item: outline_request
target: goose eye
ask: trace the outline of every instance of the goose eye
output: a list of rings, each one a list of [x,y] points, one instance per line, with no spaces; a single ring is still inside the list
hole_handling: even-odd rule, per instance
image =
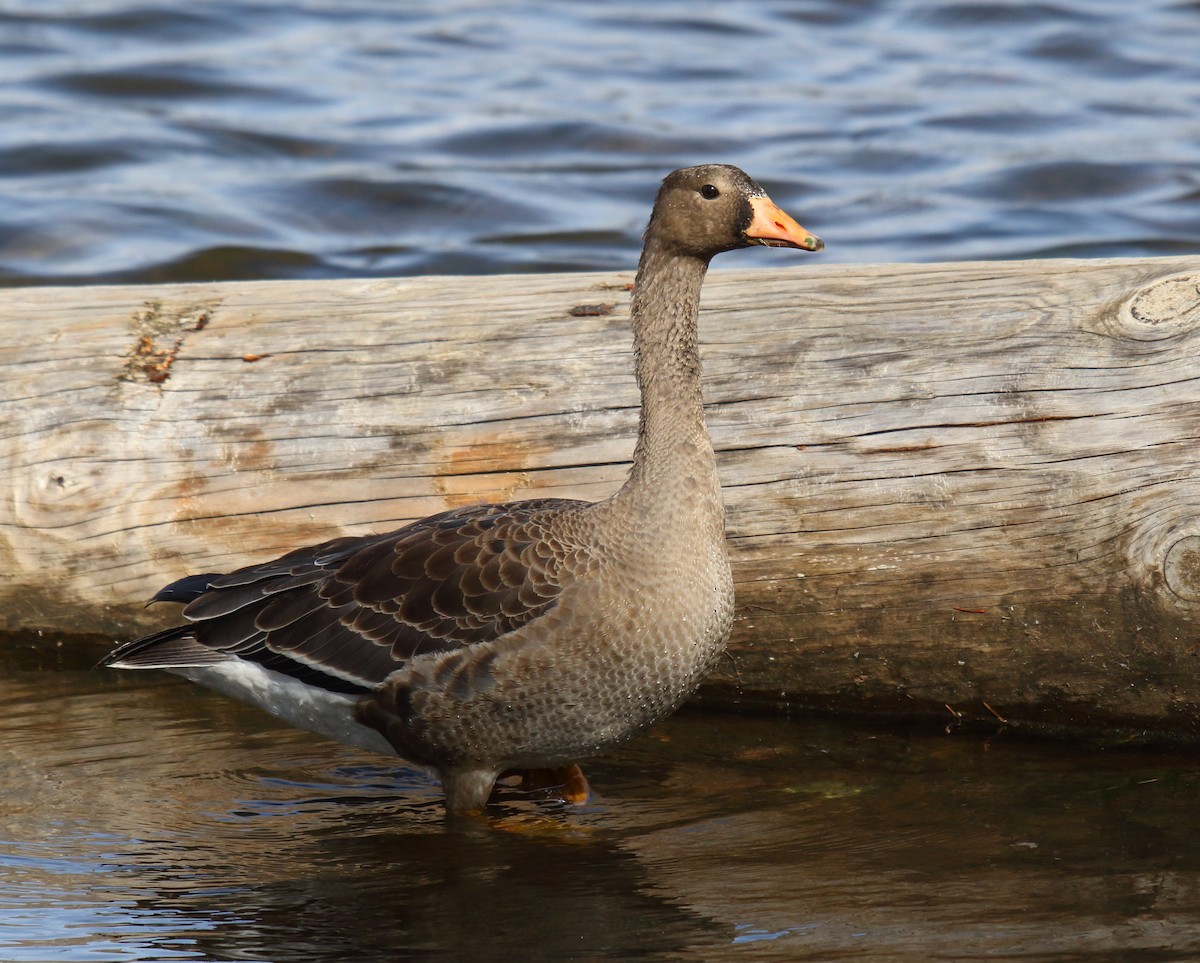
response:
[[[714,185],[710,184],[706,184],[700,188],[700,194],[706,199],[714,199],[720,196],[720,190]]]

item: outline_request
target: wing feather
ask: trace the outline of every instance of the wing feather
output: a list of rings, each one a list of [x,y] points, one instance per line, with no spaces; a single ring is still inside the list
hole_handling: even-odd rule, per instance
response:
[[[232,657],[247,659],[337,691],[365,691],[419,655],[494,641],[552,610],[564,585],[588,565],[588,557],[555,534],[562,515],[582,510],[588,503],[556,499],[541,499],[504,505],[476,506],[444,512],[385,535],[337,539],[287,553],[280,558],[223,575],[192,576],[164,588],[156,598],[188,601],[183,614],[192,623],[124,646],[108,658],[110,663],[122,653],[125,664],[207,664]]]

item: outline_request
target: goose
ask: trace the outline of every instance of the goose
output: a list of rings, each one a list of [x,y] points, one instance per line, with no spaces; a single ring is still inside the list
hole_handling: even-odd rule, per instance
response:
[[[117,646],[100,664],[121,669],[164,669],[264,709],[293,725],[435,770],[441,782],[447,814],[483,811],[501,774],[516,771],[562,787],[564,799],[585,801],[590,790],[576,760],[604,751],[672,713],[694,690],[724,651],[732,624],[734,596],[715,455],[703,415],[697,332],[699,293],[712,256],[752,244],[820,252],[824,243],[775,205],[757,183],[735,166],[714,164],[677,169],[662,181],[644,237],[630,308],[641,409],[632,466],[620,490],[600,502],[545,498],[455,508],[383,534],[340,537],[225,574],[189,575],[162,588],[151,601],[184,603],[181,625]]]

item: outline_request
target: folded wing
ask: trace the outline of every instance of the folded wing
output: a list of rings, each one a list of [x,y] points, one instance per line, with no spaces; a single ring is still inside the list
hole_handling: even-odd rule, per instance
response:
[[[104,663],[125,668],[173,668],[214,664],[231,659],[249,660],[334,692],[366,692],[416,656],[495,640],[551,611],[565,583],[588,568],[588,559],[556,537],[560,517],[586,507],[587,503],[558,499],[540,499],[501,505],[472,506],[437,514],[385,535],[338,539],[294,551],[273,561],[222,575],[189,576],[163,588],[154,600],[186,601],[183,615],[190,623],[129,643],[113,652]]]

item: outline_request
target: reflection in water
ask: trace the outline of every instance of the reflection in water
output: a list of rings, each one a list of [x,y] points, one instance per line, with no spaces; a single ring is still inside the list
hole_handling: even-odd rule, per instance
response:
[[[1020,742],[1011,739],[685,713],[589,768],[599,797],[582,810],[532,802],[511,789],[487,819],[444,822],[436,788],[420,772],[282,727],[261,713],[167,677],[127,676],[83,669],[88,654],[49,664],[33,649],[14,652],[0,677],[0,707],[7,718],[0,818],[0,939],[6,961],[79,956],[121,960],[572,959],[779,959],[929,960],[1019,956],[1024,959],[1188,959],[1200,951],[1200,846],[1191,830],[1200,769],[1187,753]]]
[[[641,955],[664,953],[700,939],[706,931],[719,941],[721,929],[645,890],[645,875],[637,861],[605,839],[572,840],[481,827],[434,833],[408,833],[384,820],[368,818],[357,834],[313,841],[304,863],[305,876],[236,889],[204,902],[218,910],[241,914],[245,923],[222,926],[198,940],[213,957],[246,953],[268,959],[312,960],[314,946],[329,960],[390,958],[398,949],[456,960],[510,960],[516,957],[627,960]]]

